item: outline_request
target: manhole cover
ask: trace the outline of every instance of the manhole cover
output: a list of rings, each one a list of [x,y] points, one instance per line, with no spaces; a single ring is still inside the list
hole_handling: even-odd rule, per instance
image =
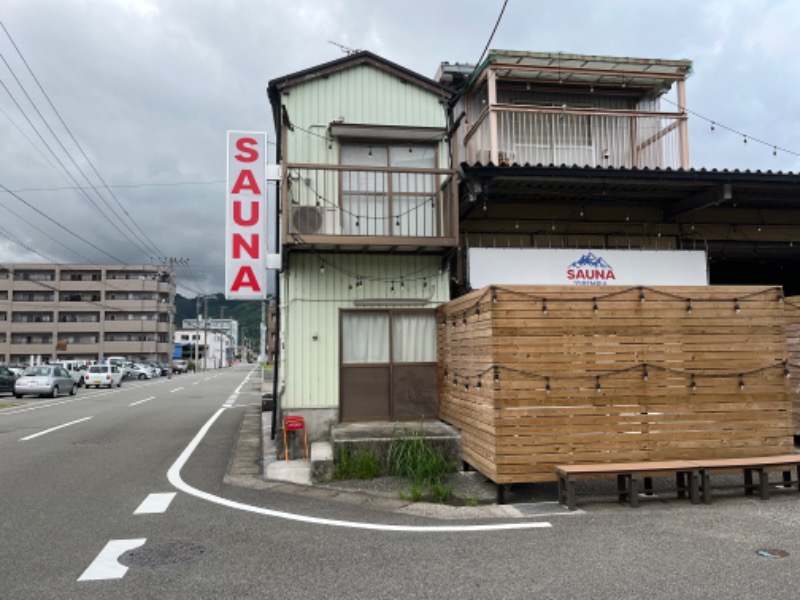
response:
[[[790,554],[784,550],[776,549],[760,549],[755,552],[758,556],[766,558],[782,558],[786,557]]]
[[[534,515],[551,514],[570,513],[568,507],[555,502],[542,502],[540,503],[516,504],[512,505],[524,515]]]
[[[121,564],[131,567],[155,568],[176,565],[191,562],[211,552],[210,546],[199,542],[181,541],[147,544],[124,553],[118,559]]]

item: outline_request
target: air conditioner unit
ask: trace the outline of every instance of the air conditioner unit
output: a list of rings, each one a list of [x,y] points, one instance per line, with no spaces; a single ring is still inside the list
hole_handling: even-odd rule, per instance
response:
[[[318,206],[292,206],[291,221],[292,231],[301,235],[340,235],[339,213],[338,209],[334,207]]]

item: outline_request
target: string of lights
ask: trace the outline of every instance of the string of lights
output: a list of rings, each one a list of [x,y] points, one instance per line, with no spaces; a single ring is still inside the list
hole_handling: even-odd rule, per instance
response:
[[[429,203],[432,209],[436,209],[436,195],[426,197],[415,205],[402,212],[397,213],[384,216],[368,216],[353,212],[328,199],[321,194],[313,187],[308,179],[301,177],[299,172],[295,171],[298,179],[303,181],[304,185],[310,190],[316,201],[315,205],[318,207],[323,205],[332,207],[344,214],[355,219],[355,226],[360,228],[360,223],[362,219],[368,221],[382,221],[395,219],[397,227],[401,226],[400,219],[424,207]]]
[[[404,273],[381,276],[369,275],[357,272],[341,266],[333,260],[319,252],[311,245],[306,242],[299,234],[292,234],[295,242],[307,248],[319,261],[321,274],[325,273],[326,267],[356,281],[354,287],[351,283],[351,287],[362,288],[365,282],[386,283],[390,284],[390,291],[395,291],[395,283],[404,290],[406,283],[422,281],[422,287],[426,289],[428,281],[433,279],[442,273],[441,269],[431,272],[428,266]],[[440,259],[443,265],[457,250],[453,247]]]
[[[742,392],[746,386],[746,378],[775,369],[781,368],[785,377],[790,377],[790,368],[799,369],[800,365],[791,363],[787,359],[783,361],[750,369],[725,372],[678,369],[657,363],[644,361],[637,362],[630,366],[620,369],[582,374],[567,374],[555,376],[547,373],[517,369],[503,365],[494,364],[479,371],[458,371],[446,365],[443,370],[443,380],[456,386],[461,385],[467,390],[473,385],[477,390],[483,388],[483,379],[487,374],[492,373],[492,382],[495,390],[499,389],[503,380],[501,372],[512,374],[517,378],[534,379],[542,380],[543,385],[542,390],[549,394],[561,382],[567,381],[574,382],[591,381],[597,393],[603,390],[601,380],[636,371],[641,371],[643,381],[648,382],[653,369],[689,378],[688,386],[695,392],[699,386],[698,379],[704,380],[737,377]],[[562,386],[563,390],[567,388],[566,384]]]
[[[592,303],[592,309],[595,314],[599,313],[604,300],[633,292],[638,292],[639,302],[644,303],[647,299],[647,295],[668,297],[685,303],[685,310],[687,314],[691,314],[697,304],[706,303],[730,303],[734,312],[738,315],[742,310],[743,303],[751,298],[777,291],[778,296],[777,301],[784,304],[785,298],[782,286],[772,286],[730,298],[709,298],[686,296],[661,289],[652,288],[645,286],[632,286],[593,296],[585,301]],[[441,325],[446,324],[448,320],[452,322],[454,328],[459,320],[466,326],[469,314],[481,315],[480,305],[485,301],[487,295],[491,295],[492,304],[498,302],[498,292],[501,292],[522,297],[531,302],[540,305],[543,315],[548,315],[553,305],[563,302],[573,303],[577,301],[573,298],[556,298],[543,296],[537,293],[498,286],[489,286],[467,308],[442,315]]]
[[[736,129],[720,123],[710,118],[689,109],[665,97],[661,97],[664,101],[676,107],[681,111],[705,121],[709,123],[711,132],[715,132],[717,127],[740,136],[745,144],[752,142],[771,148],[773,152],[773,156],[777,156],[778,151],[794,156],[800,156],[800,153],[794,151],[771,143],[740,131]]]

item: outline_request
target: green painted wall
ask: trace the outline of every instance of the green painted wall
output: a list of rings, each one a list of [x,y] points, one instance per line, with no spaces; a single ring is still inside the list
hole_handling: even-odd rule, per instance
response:
[[[281,295],[281,339],[285,341],[282,351],[282,385],[286,386],[282,403],[283,409],[322,408],[337,408],[339,403],[339,314],[341,309],[364,308],[384,308],[401,299],[423,299],[425,303],[409,305],[414,308],[434,308],[450,299],[446,272],[440,273],[441,258],[431,256],[341,255],[291,254],[288,269],[283,273]],[[356,287],[355,273],[365,277],[363,287]],[[326,262],[325,272],[320,273],[320,258]],[[371,300],[375,301],[357,306],[356,301]],[[395,292],[389,291],[393,280]]]

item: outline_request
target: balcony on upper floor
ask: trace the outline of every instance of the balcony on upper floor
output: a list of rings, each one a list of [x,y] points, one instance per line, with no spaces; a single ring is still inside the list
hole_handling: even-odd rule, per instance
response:
[[[373,252],[439,252],[457,244],[457,188],[454,170],[435,168],[403,168],[310,164],[290,164],[285,168],[282,189],[283,245],[297,248],[309,247],[318,250],[353,250]]]
[[[691,68],[691,61],[679,60],[637,59],[543,53],[492,51],[488,60],[470,80],[460,103],[455,142],[462,160],[472,165],[554,165],[626,168],[689,168],[689,155],[685,81]],[[676,101],[662,98],[674,85],[677,91]]]

